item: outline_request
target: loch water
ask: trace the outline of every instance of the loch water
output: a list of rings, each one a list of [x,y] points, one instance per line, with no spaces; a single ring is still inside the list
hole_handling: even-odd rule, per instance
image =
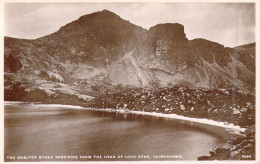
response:
[[[104,161],[115,160],[119,161],[162,160],[197,160],[198,156],[209,155],[209,150],[214,147],[222,144],[226,141],[222,137],[182,123],[165,121],[162,119],[150,119],[140,116],[135,116],[86,110],[67,107],[22,103],[5,103],[4,116],[4,147],[5,161],[69,161],[73,160],[78,161]],[[13,157],[16,159],[9,159]]]

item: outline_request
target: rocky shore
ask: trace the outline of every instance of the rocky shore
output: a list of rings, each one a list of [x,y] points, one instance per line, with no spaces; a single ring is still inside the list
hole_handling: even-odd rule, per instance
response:
[[[255,124],[255,102],[254,95],[246,94],[230,89],[193,89],[183,86],[169,88],[165,87],[154,89],[130,89],[120,93],[111,94],[93,99],[90,102],[89,106],[93,108],[111,108],[122,109],[126,108],[130,111],[149,112],[168,115],[175,114],[189,118],[200,119],[213,120],[217,122],[221,122],[225,125],[232,125],[241,127],[247,130],[239,132],[245,136],[245,137],[234,136],[234,130],[230,129],[229,128],[230,136],[226,144],[219,147],[213,148],[210,152],[210,156],[203,156],[198,158],[198,160],[251,160],[255,159],[255,132],[254,128]]]
[[[30,105],[45,106],[49,106],[65,108],[71,108],[81,110],[89,110],[101,112],[113,113],[117,113],[117,118],[120,115],[127,119],[131,115],[132,117],[141,118],[135,116],[140,116],[146,119],[150,119],[148,117],[155,119],[162,119],[166,121],[178,121],[185,124],[196,127],[200,129],[205,130],[208,132],[213,133],[222,137],[226,137],[230,135],[226,143],[220,146],[212,148],[209,152],[210,156],[202,156],[198,157],[198,160],[255,160],[255,126],[253,125],[247,128],[242,128],[237,125],[229,124],[222,122],[215,121],[207,119],[186,117],[181,115],[160,113],[152,112],[136,111],[132,111],[127,109],[111,109],[107,108],[103,109],[91,108],[79,106],[71,105],[51,104],[33,103],[29,103]],[[27,102],[5,102],[5,105],[14,104],[27,104]]]
[[[255,160],[255,126],[252,126],[246,130],[246,137],[236,137],[232,138],[223,145],[219,146],[220,147],[215,147],[210,150],[210,156],[204,156],[198,157],[198,160]]]

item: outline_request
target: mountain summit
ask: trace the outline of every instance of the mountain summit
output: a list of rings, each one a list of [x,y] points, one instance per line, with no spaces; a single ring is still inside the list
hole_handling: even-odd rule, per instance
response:
[[[140,27],[130,23],[129,21],[124,20],[121,18],[116,14],[110,11],[106,10],[101,11],[90,14],[82,16],[79,19],[72,22],[62,27],[55,33],[49,36],[55,35],[53,36],[61,36],[64,34],[69,35],[74,33],[83,34],[81,33],[92,32],[96,32],[100,33],[100,32],[113,34],[117,31],[114,30],[119,30],[118,32],[121,33],[125,33],[136,30],[141,30],[139,31],[145,30]]]
[[[170,40],[175,42],[176,46],[183,45],[181,44],[186,44],[188,43],[188,39],[186,38],[186,34],[184,32],[184,26],[180,24],[176,23],[168,23],[164,24],[159,24],[150,28],[149,31],[150,35],[154,35],[156,38],[156,40]]]
[[[4,54],[5,72],[5,98],[9,99],[15,90],[23,88],[25,93],[37,90],[44,91],[48,96],[57,93],[65,93],[69,92],[77,96],[82,96],[94,92],[96,86],[103,87],[116,86],[147,87],[177,85],[181,84],[191,87],[212,89],[217,88],[235,88],[244,93],[254,94],[255,82],[255,51],[254,47],[243,46],[236,48],[227,48],[220,44],[203,39],[188,40],[186,36],[184,26],[177,23],[169,23],[156,25],[147,30],[139,26],[133,24],[114,13],[107,10],[105,10],[86,15],[62,27],[55,33],[34,40],[16,39],[5,36],[5,50]]]
[[[86,62],[92,65],[99,66],[105,65],[121,57],[127,51],[134,49],[136,43],[140,41],[147,30],[133,24],[128,21],[124,20],[114,13],[108,10],[104,10],[87,15],[85,15],[74,21],[62,27],[56,32],[47,36],[38,39],[35,41],[39,44],[46,44],[59,45],[64,49],[68,49],[73,54],[77,54],[77,60],[86,63]]]

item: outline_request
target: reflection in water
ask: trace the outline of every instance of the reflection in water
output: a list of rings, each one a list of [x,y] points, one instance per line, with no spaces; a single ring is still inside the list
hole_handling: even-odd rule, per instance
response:
[[[183,160],[196,160],[198,156],[207,155],[210,148],[223,143],[222,139],[211,134],[206,133],[179,123],[170,124],[163,121],[158,121],[134,119],[121,119],[121,117],[109,116],[101,112],[97,112],[57,107],[41,107],[26,105],[5,105],[5,156],[10,155],[34,155],[38,156],[45,155],[67,155],[72,156],[103,155],[151,155],[181,155]],[[135,158],[122,159],[125,160],[143,160]],[[175,159],[149,159],[152,160],[177,160]],[[84,160],[95,160],[93,158]],[[104,161],[109,159],[100,159]]]

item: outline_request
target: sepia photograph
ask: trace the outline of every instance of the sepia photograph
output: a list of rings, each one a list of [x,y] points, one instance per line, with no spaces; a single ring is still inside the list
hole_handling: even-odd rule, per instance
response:
[[[40,2],[4,2],[3,7],[4,18],[3,49],[3,129],[4,133],[3,158],[4,162],[70,162],[133,161],[137,162],[166,161],[178,162],[183,161],[247,161],[255,163],[257,158],[256,121],[256,2],[241,3],[155,2]]]

